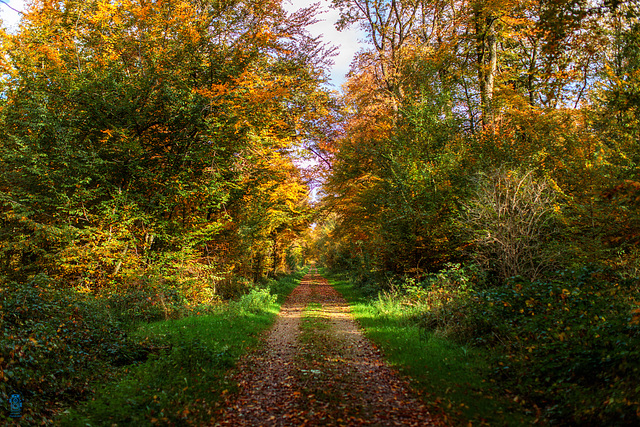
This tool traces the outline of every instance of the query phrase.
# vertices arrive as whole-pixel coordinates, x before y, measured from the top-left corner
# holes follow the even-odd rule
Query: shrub
[[[477,265],[463,266],[459,264],[448,263],[444,269],[436,273],[431,273],[419,284],[407,286],[405,291],[412,300],[420,302],[424,308],[415,316],[414,320],[423,330],[430,331],[462,341],[473,333],[466,325],[464,321],[465,313],[463,309],[473,294],[475,288],[483,281],[482,274]]]
[[[122,322],[126,322],[153,321],[165,318],[165,314],[160,306],[155,304],[152,298],[156,299],[157,294],[148,289],[137,289],[122,291],[115,289],[106,299],[111,309],[117,319]]]
[[[216,286],[216,292],[222,299],[228,300],[238,298],[247,293],[253,288],[253,282],[246,278],[234,275],[230,275],[229,277],[218,282]]]
[[[546,408],[546,417],[552,420],[581,424],[597,424],[620,425],[637,423],[640,412],[640,390],[635,379],[640,375],[640,322],[634,322],[637,295],[632,281],[619,281],[616,276],[601,269],[585,267],[579,270],[562,272],[556,280],[542,281],[512,280],[504,287],[489,289],[478,293],[463,307],[465,323],[473,332],[475,343],[493,348],[495,376],[517,393],[533,401],[536,405]]]
[[[277,296],[270,293],[268,289],[253,289],[248,293],[241,296],[239,300],[230,302],[230,308],[232,312],[239,313],[257,313],[262,311],[266,311],[276,302]]]
[[[559,222],[557,218],[559,210],[556,192],[545,179],[535,179],[533,171],[524,172],[502,168],[491,173],[478,175],[474,195],[465,207],[463,221],[471,231],[475,240],[475,246],[472,255],[483,269],[496,275],[500,281],[516,276],[522,276],[532,280],[539,278],[543,273],[554,270],[559,255],[553,244],[553,238],[557,235]]]
[[[127,363],[145,356],[144,349],[127,339],[122,324],[112,317],[104,302],[89,295],[78,294],[68,290],[61,291],[47,275],[41,274],[24,283],[10,282],[0,285],[0,400],[6,402],[9,394],[19,392],[28,403],[23,412],[25,422],[39,423],[48,421],[60,405],[77,401],[91,391],[90,381],[109,375],[111,365]]]

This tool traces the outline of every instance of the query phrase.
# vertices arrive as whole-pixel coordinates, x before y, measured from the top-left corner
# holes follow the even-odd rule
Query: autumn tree
[[[634,149],[617,149],[605,135],[612,135],[602,121],[602,133],[594,132],[591,123],[592,96],[602,84],[619,89],[607,92],[607,101],[629,99],[621,95],[632,86],[632,72],[622,72],[623,78],[608,77],[601,70],[632,61],[633,20],[629,1],[616,6],[569,0],[560,2],[514,1],[407,2],[346,0],[333,2],[343,14],[339,25],[359,24],[365,29],[370,45],[356,59],[344,98],[347,114],[343,131],[333,142],[334,157],[326,187],[325,206],[337,214],[335,229],[363,243],[353,256],[365,248],[373,264],[371,270],[418,274],[473,251],[473,244],[460,238],[459,219],[478,172],[491,174],[495,169],[534,171],[536,178],[548,183],[557,193],[567,229],[555,236],[574,250],[574,259],[580,259],[608,239],[601,226],[613,223],[597,213],[611,194],[633,194],[631,183],[623,188],[609,178],[619,172]],[[618,116],[633,120],[632,110],[621,104]],[[625,54],[615,56],[609,47],[620,50],[626,40]],[[602,114],[611,114],[615,110],[604,107]]]
[[[173,0],[159,2],[98,0],[89,2],[65,1],[36,1],[25,15],[18,34],[5,37],[8,55],[4,63],[1,180],[3,195],[5,268],[14,275],[47,268],[72,282],[92,289],[140,275],[161,261],[182,277],[202,263],[218,270],[232,269],[236,262],[209,250],[228,223],[241,221],[243,208],[229,209],[253,190],[245,185],[247,170],[256,170],[256,153],[280,166],[290,147],[302,140],[322,114],[330,95],[321,88],[327,49],[303,30],[313,19],[314,7],[287,16],[278,2],[212,1],[197,2]],[[286,168],[291,177],[274,180],[273,191],[297,181],[295,168]],[[267,209],[269,201],[253,205],[254,209]],[[300,221],[295,212],[281,221]],[[300,188],[291,197],[301,204]],[[258,225],[276,233],[267,221]],[[281,224],[282,234],[291,228]]]

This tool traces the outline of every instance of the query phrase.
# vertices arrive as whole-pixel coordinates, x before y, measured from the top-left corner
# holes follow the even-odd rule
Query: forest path
[[[250,355],[241,363],[239,378],[240,390],[237,400],[228,402],[227,409],[215,424],[221,426],[341,426],[367,425],[384,426],[427,426],[432,424],[427,410],[409,390],[407,384],[385,365],[379,353],[359,330],[350,313],[349,306],[338,292],[313,267],[283,305],[275,325],[266,339],[265,346],[258,352]]]

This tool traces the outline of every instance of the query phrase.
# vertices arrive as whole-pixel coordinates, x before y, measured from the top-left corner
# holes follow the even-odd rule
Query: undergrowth
[[[128,368],[119,381],[106,385],[86,404],[69,412],[58,423],[62,425],[122,425],[134,423],[154,423],[188,425],[199,425],[210,422],[224,395],[235,390],[237,385],[231,380],[231,373],[239,357],[259,342],[260,334],[272,324],[279,309],[278,300],[282,300],[293,290],[304,274],[304,270],[294,274],[270,281],[262,288],[255,288],[216,313],[141,325],[135,333],[135,338],[142,342],[148,342],[160,350],[151,356],[147,362]]]
[[[604,425],[638,425],[640,421],[640,387],[636,379],[640,376],[640,317],[638,311],[637,281],[623,280],[601,268],[584,268],[564,272],[557,278],[532,282],[514,279],[504,287],[488,289],[477,293],[462,305],[466,315],[459,327],[467,331],[468,339],[480,346],[493,350],[493,377],[542,410],[546,419],[555,424]]]

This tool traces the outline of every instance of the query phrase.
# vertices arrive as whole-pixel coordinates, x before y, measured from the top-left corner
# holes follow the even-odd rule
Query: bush
[[[559,224],[557,218],[559,211],[556,192],[546,180],[534,178],[533,171],[524,172],[500,168],[492,173],[479,175],[476,181],[475,194],[465,208],[463,221],[471,231],[475,240],[472,256],[486,272],[493,273],[502,282],[511,277],[520,276],[535,280],[556,267],[559,253],[554,245],[554,237],[557,237]]]
[[[465,266],[455,263],[446,263],[444,269],[436,273],[428,274],[421,282],[409,277],[389,279],[386,284],[378,286],[389,290],[379,292],[377,297],[372,304],[381,316],[399,319],[412,325],[417,325],[424,331],[435,332],[439,334],[460,339],[462,332],[464,311],[462,309],[473,294],[473,289],[481,279],[481,274],[476,265]]]
[[[147,289],[137,289],[122,291],[113,288],[113,293],[106,298],[110,308],[118,320],[122,322],[156,321],[166,317],[165,313],[159,305],[156,305],[155,301],[157,294],[151,290]]]
[[[253,282],[247,278],[231,275],[229,277],[217,283],[216,288],[216,292],[222,299],[229,300],[236,298],[238,298],[247,293],[253,288]]]
[[[615,424],[620,425],[637,423],[640,412],[640,388],[635,380],[640,376],[640,322],[634,317],[637,294],[632,281],[618,281],[616,276],[596,268],[584,268],[579,270],[562,272],[555,281],[541,281],[511,280],[507,286],[479,292],[463,306],[465,327],[473,333],[475,343],[492,348],[495,356],[495,376],[514,391],[546,409],[546,416],[551,420],[581,424]]]
[[[127,338],[121,323],[113,319],[103,301],[67,290],[62,292],[48,276],[42,274],[25,283],[10,282],[0,285],[0,400],[6,402],[9,395],[16,392],[21,393],[26,402],[23,413],[25,421],[34,423],[47,422],[61,406],[81,399],[91,391],[91,381],[109,374],[113,365],[128,363],[145,356],[144,349]]]
[[[436,332],[463,343],[486,347],[492,356],[493,379],[526,401],[528,406],[541,408],[545,418],[554,423],[589,425],[637,425],[640,415],[640,389],[636,380],[640,375],[640,303],[637,291],[637,279],[627,279],[603,268],[591,267],[558,272],[554,279],[532,281],[514,277],[500,287],[478,287],[482,282],[474,269],[450,265],[448,269],[432,275],[420,283],[405,279],[402,290],[408,310],[414,313],[413,320],[426,332]],[[377,305],[387,310],[392,309],[391,299]]]
[[[231,311],[239,314],[252,313],[257,313],[269,310],[276,301],[277,297],[276,295],[272,295],[268,289],[253,289],[248,293],[241,296],[239,300],[230,302],[230,307]]]
[[[465,313],[463,309],[474,293],[474,289],[482,283],[483,279],[482,273],[477,265],[463,266],[459,264],[448,263],[444,269],[436,273],[430,273],[420,284],[412,284],[405,287],[405,292],[410,299],[420,303],[423,307],[416,315],[413,320],[425,331],[433,331],[440,335],[446,336],[463,342],[472,333],[466,326],[464,322]]]

